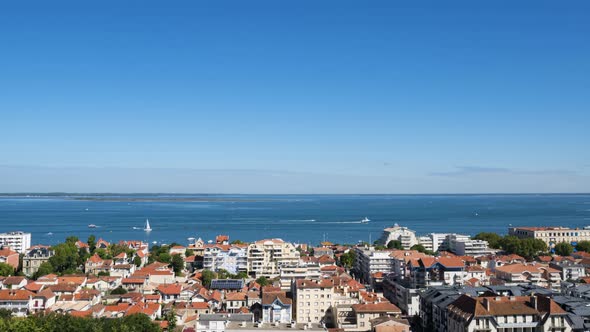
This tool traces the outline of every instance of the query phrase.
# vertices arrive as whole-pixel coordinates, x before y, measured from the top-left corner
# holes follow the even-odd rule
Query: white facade
[[[300,255],[293,244],[279,239],[267,239],[258,241],[249,245],[247,251],[247,262],[248,272],[256,277],[260,276],[264,276],[272,278],[279,276],[281,266],[296,266],[300,260]]]
[[[392,227],[384,229],[380,241],[383,245],[387,245],[390,241],[397,240],[401,242],[403,249],[409,250],[413,246],[419,243],[414,231],[409,229],[406,227],[402,227],[396,224]]]
[[[26,250],[31,247],[31,233],[27,233],[20,231],[13,231],[15,232],[0,233],[0,246],[5,246],[9,247],[13,250],[18,252],[24,254]]]
[[[488,246],[488,242],[483,240],[477,240],[471,239],[469,235],[449,234],[446,238],[446,243],[448,247],[448,250],[460,256],[480,256],[487,255],[492,253]]]
[[[391,251],[387,251],[375,250],[373,246],[367,249],[355,248],[356,256],[356,260],[355,264],[356,270],[360,272],[362,281],[369,282],[372,274],[377,272],[381,272],[387,274],[394,272],[394,264],[395,258],[391,256]]]
[[[226,270],[230,273],[235,274],[239,272],[246,272],[248,263],[247,254],[247,249],[244,247],[237,247],[233,246],[228,248],[229,247],[225,246],[217,246],[207,247],[204,249],[203,262],[203,268],[214,271],[222,269]]]
[[[430,250],[433,252],[437,252],[440,248],[441,250],[445,247],[443,245],[446,239],[449,234],[445,233],[431,233],[425,236],[422,236],[419,238],[419,242],[425,249]]]

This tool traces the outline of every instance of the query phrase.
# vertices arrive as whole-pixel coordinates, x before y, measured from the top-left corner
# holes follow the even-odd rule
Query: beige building
[[[337,328],[343,329],[345,331],[372,331],[374,327],[373,321],[378,318],[400,318],[402,313],[400,309],[392,303],[386,302],[380,302],[378,303],[359,304],[347,305],[340,305],[336,307],[334,316],[337,317]]]
[[[448,332],[472,332],[476,331],[501,332],[510,331],[525,332],[548,331],[572,332],[572,324],[566,312],[556,303],[551,299],[543,296],[495,297],[484,297],[474,298],[467,295],[462,295],[447,307],[448,312],[447,325]]]
[[[573,229],[565,227],[513,227],[509,229],[509,234],[521,238],[533,238],[543,240],[549,248],[553,248],[558,243],[565,242],[574,244],[581,241],[590,241],[590,229],[578,229],[580,228]]]
[[[247,265],[249,274],[256,277],[263,276],[273,278],[279,276],[281,266],[296,266],[299,261],[300,255],[293,244],[284,241],[280,239],[266,239],[249,244],[247,251]]]
[[[297,323],[319,323],[332,324],[333,320],[333,314],[332,309],[339,305],[350,305],[359,303],[359,291],[365,287],[354,279],[348,278],[335,277],[330,279],[312,280],[305,279],[296,281],[293,292],[296,306],[294,312]]]
[[[31,276],[37,272],[41,264],[49,261],[49,258],[53,256],[53,251],[48,248],[50,247],[36,246],[37,247],[30,248],[23,257],[23,273],[27,276]]]

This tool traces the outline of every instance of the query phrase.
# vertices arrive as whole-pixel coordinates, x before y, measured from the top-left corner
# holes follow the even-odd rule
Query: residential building
[[[236,274],[239,272],[247,272],[248,266],[248,259],[247,248],[244,246],[218,244],[212,245],[205,245],[203,255],[203,268],[208,270],[217,271],[221,269],[227,270],[229,273]]]
[[[290,323],[292,320],[292,300],[288,298],[285,292],[272,292],[268,293],[264,293],[262,296],[262,321],[266,323]]]
[[[439,249],[443,249],[441,247],[449,234],[445,233],[431,233],[427,235],[419,237],[419,244],[420,244],[427,250],[429,250],[433,252],[437,252]]]
[[[359,293],[364,287],[363,285],[351,278],[345,277],[334,277],[329,279],[313,280],[296,280],[293,291],[296,306],[294,312],[297,323],[324,323],[327,325],[333,324],[333,318],[332,307],[343,304],[354,304],[359,303]]]
[[[410,276],[410,282],[411,288],[421,288],[433,286],[450,285],[462,285],[468,273],[465,270],[465,265],[463,261],[457,257],[424,257],[409,262]]]
[[[12,289],[2,289],[0,292],[0,309],[5,309],[11,311],[13,315],[22,317],[27,315],[33,304],[32,301],[34,293],[26,290],[18,289],[20,290]]]
[[[385,228],[379,241],[384,245],[387,245],[390,241],[397,240],[401,242],[403,249],[409,250],[413,246],[419,243],[414,231],[411,230],[406,227],[402,227],[395,223],[393,227]]]
[[[488,255],[494,252],[489,249],[487,241],[471,239],[469,235],[452,234],[448,234],[445,241],[448,249],[447,250],[457,255],[462,256],[475,256],[473,257]]]
[[[280,239],[267,239],[254,242],[249,245],[247,251],[247,264],[249,274],[257,277],[264,276],[273,278],[279,276],[281,266],[296,266],[299,260],[300,255],[293,244],[284,241]]]
[[[12,232],[0,233],[0,247],[9,247],[13,250],[19,253],[25,253],[27,248],[31,247],[31,233],[28,233],[20,231],[14,231]]]
[[[7,247],[0,249],[0,262],[3,263],[7,264],[11,266],[16,270],[19,266],[19,253],[15,251],[8,247]]]
[[[586,277],[586,268],[581,264],[567,260],[565,260],[558,262],[550,262],[549,265],[552,268],[560,271],[562,281],[563,280],[571,280],[575,281],[580,279]]]
[[[472,297],[468,295],[462,295],[448,306],[448,331],[467,332],[486,330],[491,332],[520,331],[524,332],[545,331],[551,331],[572,332],[572,323],[566,312],[550,298],[542,296],[478,297]]]
[[[358,247],[354,249],[356,253],[355,270],[360,278],[362,280],[366,283],[370,283],[372,274],[379,272],[386,274],[394,272],[394,263],[395,257],[391,256],[392,251],[382,250],[377,250],[373,247],[365,248]]]
[[[565,242],[575,245],[581,241],[590,241],[590,228],[586,227],[582,229],[578,228],[572,229],[573,228],[554,226],[556,227],[513,227],[509,228],[509,234],[521,238],[532,238],[539,239],[545,242],[549,248],[553,248],[556,243]]]
[[[546,265],[536,264],[510,264],[497,267],[495,269],[496,278],[504,281],[506,285],[531,284],[554,289],[559,289],[561,281],[561,271]]]
[[[24,254],[23,259],[23,273],[29,277],[36,273],[42,263],[48,262],[50,257],[52,257],[54,253],[49,247],[41,246],[38,246],[31,248]]]
[[[390,318],[399,318],[401,315],[401,310],[393,304],[388,302],[379,302],[377,303],[338,305],[334,308],[334,315],[337,321],[337,328],[343,329],[345,331],[369,331],[373,330],[373,326],[372,321],[377,318],[389,317]]]

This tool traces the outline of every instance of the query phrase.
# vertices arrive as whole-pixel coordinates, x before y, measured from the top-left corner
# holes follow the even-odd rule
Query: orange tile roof
[[[242,292],[230,292],[225,294],[225,299],[228,301],[245,301],[246,299],[246,293]]]
[[[0,291],[0,300],[7,301],[22,301],[29,300],[30,296],[31,297],[35,295],[31,292],[27,290],[17,290],[7,289],[3,289],[1,290]]]
[[[73,310],[69,312],[70,315],[74,317],[91,317],[93,312],[89,310],[85,311],[81,311]]]
[[[158,291],[159,291],[163,294],[169,294],[176,295],[181,293],[182,288],[180,284],[162,284],[158,286]]]

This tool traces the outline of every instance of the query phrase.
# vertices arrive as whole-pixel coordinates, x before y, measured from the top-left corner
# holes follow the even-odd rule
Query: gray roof
[[[253,320],[253,314],[249,313],[247,314],[200,314],[199,316],[199,320],[202,321],[227,321],[248,322],[252,322]]]

